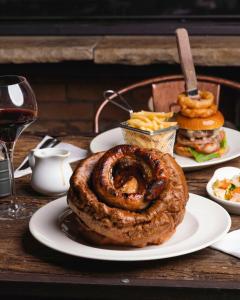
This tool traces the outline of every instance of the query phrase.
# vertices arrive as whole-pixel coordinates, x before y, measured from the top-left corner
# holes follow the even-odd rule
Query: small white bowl
[[[239,168],[231,167],[224,167],[216,170],[212,177],[209,181],[206,187],[207,192],[211,198],[221,205],[229,212],[235,214],[240,215],[240,203],[233,202],[228,200],[223,200],[215,196],[212,187],[214,182],[218,179],[218,180],[222,180],[225,178],[230,179],[234,176],[240,174],[240,170]]]

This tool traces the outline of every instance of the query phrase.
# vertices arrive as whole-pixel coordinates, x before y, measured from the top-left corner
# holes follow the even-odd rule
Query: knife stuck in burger
[[[198,90],[197,81],[187,30],[183,28],[176,29],[176,32],[178,51],[185,82],[185,91],[178,96],[178,103],[180,110],[176,117],[179,127],[177,134],[176,142],[174,148],[175,152],[179,155],[193,158],[198,162],[202,162],[217,158],[228,151],[226,135],[222,127],[224,123],[224,118],[222,114],[219,110],[215,102],[214,95],[209,91]]]

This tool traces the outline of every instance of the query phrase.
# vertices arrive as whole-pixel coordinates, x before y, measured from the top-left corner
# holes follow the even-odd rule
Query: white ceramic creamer
[[[67,160],[71,152],[62,149],[48,148],[43,149],[36,149],[31,151],[29,155],[29,163],[32,170],[31,187],[36,191],[42,194],[52,196],[56,196],[61,195],[67,192],[70,186],[69,181],[73,171],[70,165]]]

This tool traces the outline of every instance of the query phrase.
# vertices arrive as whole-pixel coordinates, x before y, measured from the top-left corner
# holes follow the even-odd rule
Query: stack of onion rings
[[[195,100],[190,98],[190,97],[183,93],[178,95],[178,104],[180,105],[181,109],[181,114],[184,116],[191,118],[205,118],[209,117],[213,115],[217,112],[217,107],[214,103],[214,96],[211,92],[207,91],[199,91],[200,100]]]

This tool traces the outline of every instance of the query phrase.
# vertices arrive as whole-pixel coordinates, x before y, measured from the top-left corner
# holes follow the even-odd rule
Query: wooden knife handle
[[[190,45],[188,33],[186,29],[182,28],[178,28],[176,31],[177,43],[178,47],[178,51],[180,59],[181,66],[185,81],[185,87],[187,94],[198,95],[197,86],[197,81],[194,64],[193,63],[192,55]]]

